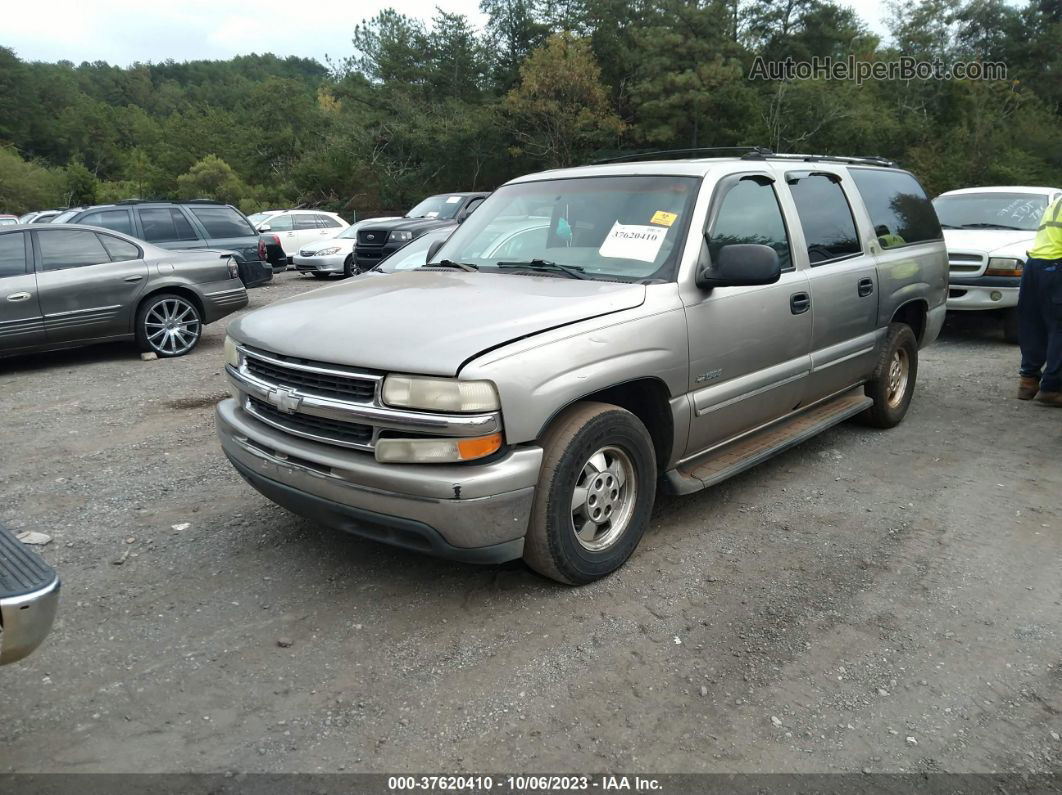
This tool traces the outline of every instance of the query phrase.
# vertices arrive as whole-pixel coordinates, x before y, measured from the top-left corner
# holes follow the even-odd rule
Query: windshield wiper
[[[571,278],[580,279],[591,279],[586,274],[584,268],[559,264],[552,261],[540,259],[533,259],[528,261],[516,262],[496,262],[496,267],[500,269],[541,271],[564,274]]]
[[[479,270],[478,266],[473,264],[460,262],[445,259],[435,263],[427,263],[421,268],[449,268],[472,272]]]
[[[991,223],[972,223],[961,225],[961,228],[968,229],[993,229],[1017,231],[1027,231],[1016,227]]]

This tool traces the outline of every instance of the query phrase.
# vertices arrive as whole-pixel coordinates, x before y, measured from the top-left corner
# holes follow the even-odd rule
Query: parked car
[[[443,194],[430,197],[422,201],[401,218],[384,221],[378,219],[358,229],[356,241],[354,262],[360,271],[369,269],[410,241],[430,230],[455,226],[465,220],[483,201],[489,192]]]
[[[238,265],[232,253],[208,249],[187,252],[167,250],[124,234],[93,227],[49,224],[43,227],[16,227],[0,230],[0,294],[6,298],[0,304],[0,352],[2,356],[121,340],[135,341],[142,350],[165,358],[190,353],[199,341],[203,327],[247,305],[247,293],[239,278]]]
[[[350,276],[361,271],[354,263],[354,253],[357,231],[367,225],[376,225],[393,219],[393,217],[380,217],[356,222],[344,230],[336,237],[311,243],[301,248],[293,258],[295,269],[301,273],[307,273],[319,278],[326,278],[332,274]]]
[[[0,214],[0,226],[6,226],[17,225],[19,222],[19,217],[11,214]]]
[[[197,200],[176,202],[129,200],[114,204],[94,206],[65,217],[66,223],[83,224],[114,230],[165,249],[179,250],[208,248],[232,251],[244,285],[249,288],[259,286],[271,280],[273,276],[272,268],[259,257],[258,233],[242,213],[230,205],[207,200]]]
[[[431,245],[428,265],[382,277],[360,278],[250,312],[229,325],[225,371],[236,395],[218,404],[216,425],[222,448],[239,473],[268,499],[323,524],[403,547],[474,562],[497,562],[522,557],[534,570],[564,583],[587,583],[621,567],[647,528],[657,488],[682,495],[710,487],[850,417],[884,429],[901,423],[914,396],[919,349],[936,339],[944,319],[948,272],[941,230],[930,201],[914,176],[878,159],[782,156],[754,150],[742,157],[613,164],[551,171],[515,179],[497,190],[446,242]],[[518,233],[519,257],[495,254],[500,228],[525,224],[535,227]],[[881,246],[877,229],[885,224],[905,243]]]
[[[58,608],[60,581],[55,571],[36,553],[19,541],[11,531],[0,525],[0,665],[11,663],[24,658],[38,647],[50,631]]]
[[[65,207],[58,209],[46,210],[31,212],[19,218],[19,224],[36,224],[49,223],[57,216],[64,211]]]
[[[271,233],[290,265],[293,257],[302,247],[334,237],[350,225],[337,214],[316,210],[284,210],[260,212],[248,217],[259,233]]]
[[[1028,249],[1035,237],[1040,220],[1048,204],[1062,194],[1062,188],[1014,186],[964,188],[940,194],[933,203],[942,225],[949,256],[950,284],[947,306],[950,311],[992,311],[1001,318],[1005,340],[1018,343],[1018,325],[1017,306],[1019,284]]]

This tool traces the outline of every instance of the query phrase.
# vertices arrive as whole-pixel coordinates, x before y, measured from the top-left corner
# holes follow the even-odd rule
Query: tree
[[[588,40],[564,33],[551,36],[544,45],[531,53],[520,67],[520,84],[506,95],[504,104],[511,121],[511,131],[517,142],[514,153],[525,152],[548,166],[561,167],[570,165],[584,158],[595,149],[614,141],[625,129],[624,123],[613,111],[605,88],[600,80],[600,69],[593,57]]]
[[[249,190],[225,161],[213,154],[209,154],[193,165],[188,172],[176,178],[178,194],[181,199],[208,198],[231,204],[237,204]]]
[[[66,193],[69,206],[83,206],[96,204],[98,181],[93,173],[88,170],[80,160],[72,159],[66,169]]]

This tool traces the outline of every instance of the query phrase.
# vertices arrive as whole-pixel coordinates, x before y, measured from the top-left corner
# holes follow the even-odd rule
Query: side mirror
[[[268,224],[264,224],[260,226],[259,225],[258,230],[260,232],[267,232],[271,231],[271,226]]]
[[[706,262],[698,266],[696,281],[698,287],[707,288],[729,286],[750,286],[771,284],[777,282],[782,274],[777,252],[769,246],[758,244],[730,244],[722,247],[719,251],[715,262]]]
[[[437,240],[430,244],[429,248],[427,250],[425,262],[428,263],[432,261],[445,242],[445,240]]]

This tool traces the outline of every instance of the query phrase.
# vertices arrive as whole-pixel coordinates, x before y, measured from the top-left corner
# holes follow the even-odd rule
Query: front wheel
[[[560,582],[575,585],[586,584],[614,572],[629,558],[647,528],[655,496],[656,464],[652,441],[646,428],[633,414],[614,405],[585,401],[569,408],[556,419],[543,439],[544,458],[524,548],[524,559],[533,570]]]
[[[343,275],[348,278],[354,276],[360,272],[353,262],[353,255],[349,255],[344,261],[343,270]]]
[[[918,343],[913,331],[907,324],[892,323],[889,327],[878,364],[872,378],[864,385],[865,394],[874,400],[874,404],[858,416],[865,424],[880,428],[892,428],[899,424],[907,413],[914,392],[918,366]]]
[[[156,353],[159,357],[176,357],[188,353],[198,344],[203,328],[201,313],[194,303],[186,297],[171,293],[162,293],[151,297],[140,306],[136,320],[136,337],[141,351]]]

